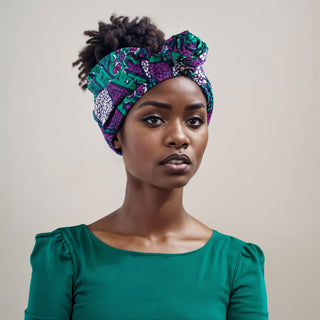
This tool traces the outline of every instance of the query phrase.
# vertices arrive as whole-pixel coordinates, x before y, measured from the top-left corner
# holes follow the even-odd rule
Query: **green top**
[[[157,320],[264,320],[268,319],[267,299],[264,277],[264,254],[258,246],[215,231],[205,245],[198,249],[184,253],[150,253],[126,250],[113,247],[99,240],[85,225],[59,228],[51,232],[37,234],[35,245],[30,258],[32,271],[28,304],[25,314],[25,320],[108,320]]]

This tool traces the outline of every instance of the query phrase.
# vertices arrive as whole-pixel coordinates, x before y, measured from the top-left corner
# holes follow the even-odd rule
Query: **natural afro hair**
[[[84,91],[87,87],[86,79],[89,73],[94,66],[105,56],[118,49],[126,47],[138,47],[149,48],[152,54],[158,53],[164,41],[164,33],[155,26],[151,21],[149,17],[143,17],[140,19],[137,17],[130,21],[129,17],[112,15],[110,18],[111,23],[108,24],[102,21],[99,21],[98,26],[98,31],[92,30],[84,31],[84,35],[91,37],[86,41],[87,45],[80,51],[78,60],[74,61],[72,64],[73,67],[78,66],[79,72],[78,77],[80,80],[79,85]]]

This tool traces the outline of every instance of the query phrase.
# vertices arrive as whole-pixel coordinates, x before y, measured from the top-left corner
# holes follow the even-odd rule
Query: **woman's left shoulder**
[[[219,242],[221,246],[225,249],[228,249],[229,252],[233,252],[235,255],[240,256],[254,258],[260,260],[260,262],[264,262],[264,253],[260,245],[256,244],[254,240],[253,242],[248,242],[237,237],[227,234],[216,231],[213,232],[216,232],[216,238],[219,238]]]

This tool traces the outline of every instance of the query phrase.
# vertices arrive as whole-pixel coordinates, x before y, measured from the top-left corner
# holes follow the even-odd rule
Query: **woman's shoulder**
[[[235,236],[220,232],[215,230],[216,236],[216,245],[220,247],[220,248],[236,255],[240,255],[245,257],[248,256],[253,257],[251,256],[256,257],[260,260],[264,260],[264,255],[263,251],[260,246],[254,242],[248,241],[246,241]]]
[[[57,228],[53,228],[49,231],[37,233],[35,236],[35,241],[33,249],[30,258],[31,265],[35,268],[37,264],[41,264],[40,265],[46,261],[50,264],[49,261],[57,263],[57,261],[62,261],[67,262],[72,260],[73,264],[76,264],[76,258],[83,247],[84,235],[85,230],[83,223],[78,225],[68,226],[62,226]]]
[[[70,249],[72,249],[74,243],[79,242],[83,237],[84,228],[84,224],[77,224],[79,225],[65,226],[61,226],[56,228],[52,228],[52,230],[38,233],[35,236],[35,240],[36,244],[44,246],[52,246],[62,244]]]
[[[36,239],[40,239],[59,238],[63,238],[67,235],[71,235],[71,234],[75,235],[80,232],[82,231],[84,225],[82,224],[77,224],[79,225],[65,226],[61,226],[56,228],[52,228],[52,230],[50,231],[45,231],[37,233],[35,236]]]

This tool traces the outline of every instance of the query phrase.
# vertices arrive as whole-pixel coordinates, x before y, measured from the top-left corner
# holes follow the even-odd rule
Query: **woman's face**
[[[186,77],[181,76],[166,80],[158,84],[145,93],[131,108],[120,131],[116,134],[115,147],[121,149],[128,179],[139,184],[147,184],[157,187],[167,189],[184,187],[199,168],[208,140],[207,115],[206,99],[200,87],[192,80]],[[172,156],[171,160],[167,157]]]

